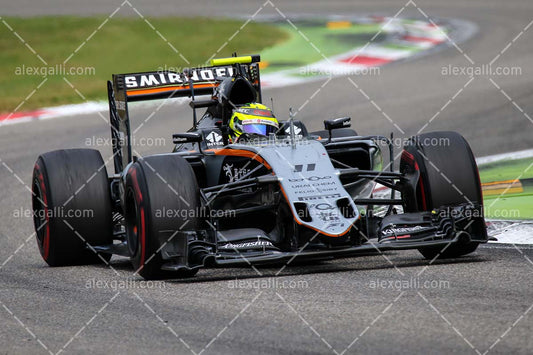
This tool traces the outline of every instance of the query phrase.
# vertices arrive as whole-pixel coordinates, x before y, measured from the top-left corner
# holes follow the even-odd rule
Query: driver
[[[249,137],[254,135],[267,136],[271,133],[276,133],[279,128],[279,123],[271,110],[265,105],[257,103],[249,103],[238,107],[234,110],[229,123],[230,133],[229,137],[231,143],[236,143],[244,133],[244,137]]]

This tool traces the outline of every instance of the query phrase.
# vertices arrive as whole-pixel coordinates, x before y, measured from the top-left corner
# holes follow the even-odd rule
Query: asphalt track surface
[[[532,353],[533,249],[526,246],[485,246],[470,256],[429,265],[413,250],[284,268],[276,278],[270,278],[282,267],[260,268],[261,277],[252,269],[202,270],[194,280],[170,281],[151,289],[142,289],[138,279],[128,288],[113,289],[113,282],[130,280],[132,271],[127,261],[115,258],[112,264],[118,275],[108,268],[96,266],[84,267],[48,268],[40,258],[34,238],[31,218],[15,217],[15,210],[30,209],[29,186],[33,164],[39,153],[55,149],[88,146],[89,141],[108,137],[109,128],[101,117],[95,114],[1,127],[0,132],[0,246],[0,353],[40,353],[64,351],[74,353],[194,353],[233,354],[278,353],[308,354],[351,353]],[[298,117],[317,130],[325,118],[352,115],[355,128],[363,134],[394,132],[396,136],[409,137],[430,122],[423,130],[455,130],[466,136],[477,156],[530,148],[533,140],[533,114],[532,85],[533,53],[532,28],[522,32],[533,19],[532,1],[460,1],[420,0],[415,3],[428,16],[465,19],[480,27],[477,36],[457,46],[477,64],[488,63],[503,50],[495,65],[521,67],[522,76],[477,77],[466,86],[468,76],[443,77],[441,67],[470,65],[468,59],[454,46],[430,56],[383,67],[379,76],[353,78],[359,89],[344,78],[300,86],[265,91],[265,98],[272,96],[279,117],[291,107],[299,108]],[[191,116],[187,107],[168,104],[147,120],[154,108],[137,110],[133,117],[136,140],[166,138],[164,146],[137,145],[136,150],[142,155],[171,149],[171,133],[188,128]],[[231,2],[183,1],[180,6],[168,1],[130,1],[144,15],[244,16],[256,13],[262,2]],[[402,1],[282,1],[273,3],[286,15],[297,13],[332,14],[375,13],[392,16],[406,4]],[[110,14],[118,5],[108,1],[1,1],[2,15],[74,14]],[[422,16],[411,2],[400,16]],[[119,15],[136,16],[126,3]],[[110,155],[110,146],[99,146],[106,160]],[[233,287],[236,278],[249,282],[238,288]],[[415,287],[426,280],[434,283],[428,288]],[[261,12],[277,13],[268,3]],[[419,283],[398,284],[418,277]],[[272,287],[275,282],[296,288]],[[90,287],[95,280],[101,281],[100,287]],[[259,281],[271,283],[257,289]]]

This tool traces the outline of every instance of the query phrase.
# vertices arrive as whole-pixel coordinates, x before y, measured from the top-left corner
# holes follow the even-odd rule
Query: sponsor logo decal
[[[335,207],[328,203],[319,203],[317,204],[311,204],[309,205],[309,209],[326,210],[331,210],[335,209]]]
[[[329,211],[327,212],[322,211],[318,214],[318,218],[324,222],[336,222],[340,221],[340,219],[339,215],[336,211],[334,212]]]
[[[218,132],[214,131],[211,131],[205,138],[208,147],[222,145],[223,143],[223,138]]]
[[[251,124],[262,124],[271,125],[277,127],[277,124],[271,120],[263,119],[255,118],[257,119],[246,119],[242,120],[242,124],[246,125]]]
[[[419,232],[423,231],[427,229],[417,225],[418,226],[408,227],[387,227],[386,229],[382,230],[382,235],[387,236],[401,235],[405,235]]]
[[[229,181],[230,182],[234,182],[240,179],[250,172],[252,170],[245,168],[234,168],[232,164],[227,163],[223,166],[223,170],[225,174]]]
[[[245,242],[239,243],[228,243],[221,246],[219,246],[219,249],[231,250],[240,249],[246,249],[262,247],[273,247],[273,244],[269,241],[262,240],[258,240],[258,241]]]
[[[290,182],[295,182],[312,181],[316,181],[323,180],[332,179],[332,176],[310,176],[312,177],[295,178],[291,178],[287,180]]]
[[[140,88],[169,85],[188,85],[189,79],[184,73],[168,72],[155,72],[153,73],[127,75],[124,77],[125,83],[127,89]],[[210,82],[215,81],[217,77],[231,77],[233,73],[233,67],[218,67],[216,68],[197,68],[191,70],[191,80],[194,82]]]
[[[244,114],[257,116],[270,117],[274,117],[271,111],[269,110],[263,109],[243,108],[238,108],[236,111]]]
[[[334,193],[336,194],[322,195],[318,195],[310,196],[298,197],[299,201],[320,200],[318,199],[330,199],[339,198],[342,196],[338,193]]]
[[[302,129],[300,127],[294,126],[294,134],[297,136],[301,136]],[[287,128],[286,126],[285,133],[286,135],[290,135],[291,133],[290,126],[288,126]]]

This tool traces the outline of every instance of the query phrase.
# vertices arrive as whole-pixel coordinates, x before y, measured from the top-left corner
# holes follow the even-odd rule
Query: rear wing
[[[131,136],[128,106],[129,102],[159,99],[167,99],[183,97],[193,97],[203,95],[212,95],[215,89],[225,78],[234,76],[238,72],[245,76],[257,92],[257,97],[261,102],[261,89],[259,69],[259,63],[260,59],[258,55],[214,59],[210,61],[212,66],[187,69],[182,72],[166,71],[161,71],[119,74],[113,74],[112,81],[107,82],[108,95],[115,173],[120,174],[128,163],[132,161]]]

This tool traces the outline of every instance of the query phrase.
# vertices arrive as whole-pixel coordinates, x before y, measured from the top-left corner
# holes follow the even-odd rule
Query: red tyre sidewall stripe
[[[41,196],[45,205],[44,210],[46,222],[44,227],[45,229],[45,236],[43,242],[43,257],[45,261],[48,260],[49,255],[50,239],[50,228],[49,224],[50,222],[48,212],[48,202],[44,180],[43,174],[38,164],[35,164],[35,169],[37,173],[38,178],[41,190]]]
[[[428,211],[426,197],[425,193],[425,189],[423,181],[423,177],[420,175],[419,181],[420,185],[420,189],[422,202],[422,207],[424,211]],[[415,160],[415,170],[420,171],[418,164],[417,164]]]
[[[141,266],[144,266],[145,260],[145,249],[146,251],[145,242],[145,221],[144,208],[141,207],[140,213],[141,217],[141,262]]]
[[[401,160],[405,161],[405,163],[411,166],[413,166],[415,170],[420,172],[419,181],[419,185],[422,202],[422,207],[425,212],[427,209],[427,204],[424,184],[420,169],[413,154],[412,154],[405,150],[403,150],[401,158]]]
[[[134,187],[136,199],[138,199],[137,203],[140,207],[140,223],[141,223],[139,243],[140,251],[140,263],[143,267],[145,263],[146,247],[145,228],[145,216],[144,207],[142,204],[143,200],[141,191],[138,182],[137,176],[137,172],[136,168],[132,168],[130,174]]]

